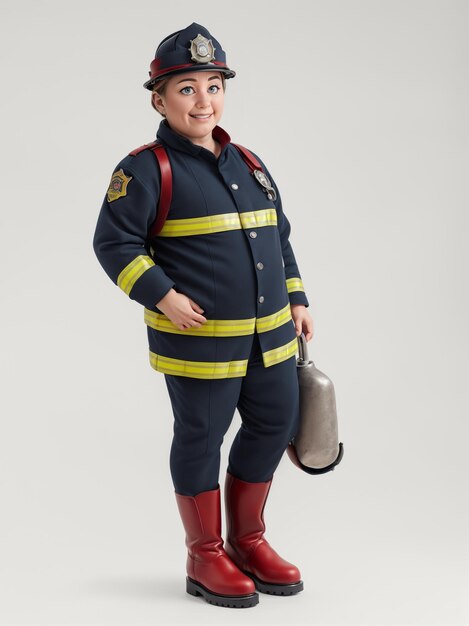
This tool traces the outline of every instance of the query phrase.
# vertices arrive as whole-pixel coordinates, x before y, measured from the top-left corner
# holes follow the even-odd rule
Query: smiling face
[[[163,96],[153,92],[153,104],[166,117],[171,128],[195,143],[207,141],[212,135],[212,131],[222,117],[224,102],[224,91],[220,71],[202,71],[198,70],[172,76],[168,79]]]

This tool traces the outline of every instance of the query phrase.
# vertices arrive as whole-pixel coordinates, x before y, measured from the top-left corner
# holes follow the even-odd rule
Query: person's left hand
[[[313,321],[305,305],[295,304],[297,305],[291,305],[291,313],[295,326],[297,337],[303,332],[305,336],[307,343],[312,338],[314,333],[313,326]]]

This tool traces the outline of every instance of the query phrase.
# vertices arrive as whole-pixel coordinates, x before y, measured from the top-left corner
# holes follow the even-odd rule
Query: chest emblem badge
[[[129,176],[126,176],[121,168],[117,171],[113,173],[107,192],[107,199],[109,203],[127,194],[127,188],[128,184],[133,177]]]
[[[269,200],[276,200],[277,196],[276,192],[271,183],[271,182],[264,172],[260,171],[262,170],[254,169],[253,173],[256,179],[261,185]]]

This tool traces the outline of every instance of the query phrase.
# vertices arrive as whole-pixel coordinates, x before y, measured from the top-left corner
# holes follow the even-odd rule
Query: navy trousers
[[[299,425],[299,390],[295,355],[284,361],[266,368],[263,364],[257,333],[254,333],[246,376],[221,379],[202,379],[164,374],[174,414],[173,439],[170,454],[170,469],[175,491],[180,494],[194,496],[204,491],[216,489],[219,483],[221,445],[237,408],[241,417],[242,423],[232,444],[229,455],[228,471],[236,477],[249,482],[263,482],[271,479],[289,442],[296,435]]]

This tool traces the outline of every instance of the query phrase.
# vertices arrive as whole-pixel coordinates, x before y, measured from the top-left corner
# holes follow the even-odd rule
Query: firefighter
[[[144,87],[151,91],[151,105],[162,117],[156,136],[168,155],[172,176],[171,208],[161,230],[148,245],[147,236],[156,219],[162,179],[155,155],[144,146],[125,156],[114,169],[97,221],[93,245],[98,260],[112,281],[143,307],[148,339],[150,365],[164,376],[174,415],[174,433],[170,454],[170,471],[188,548],[186,591],[218,606],[251,607],[259,603],[258,591],[279,595],[292,595],[304,589],[299,568],[281,557],[265,538],[264,508],[276,469],[299,424],[299,393],[296,366],[297,336],[303,331],[308,342],[313,336],[313,322],[307,310],[309,303],[289,238],[291,226],[283,210],[280,193],[263,160],[251,150],[263,170],[252,173],[227,132],[218,125],[223,112],[226,81],[236,75],[227,65],[224,49],[205,27],[196,23],[170,34],[159,44]],[[237,407],[242,423],[231,446],[224,484],[224,501],[227,525],[225,541],[221,534],[220,448]]]

